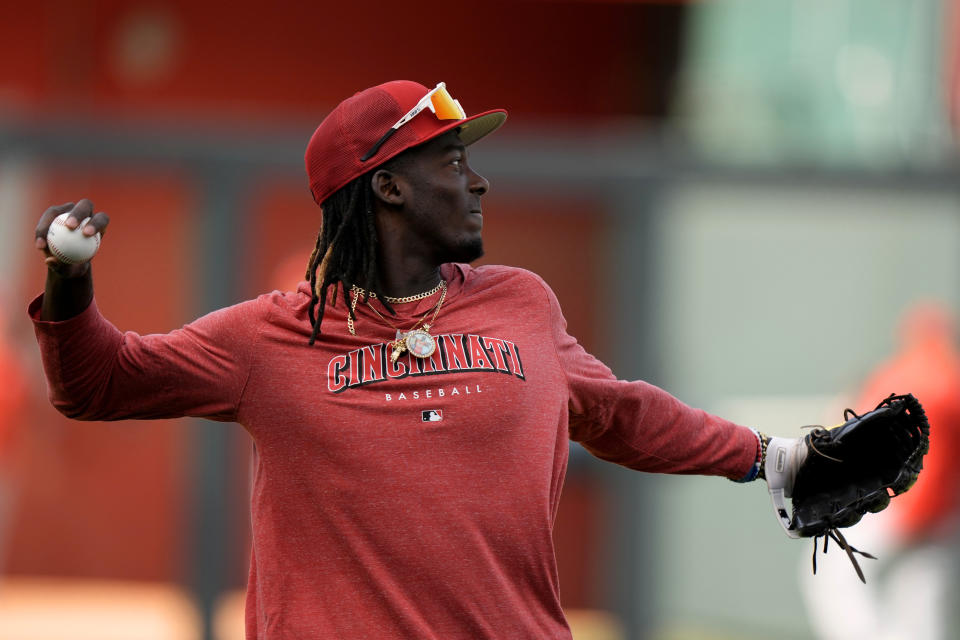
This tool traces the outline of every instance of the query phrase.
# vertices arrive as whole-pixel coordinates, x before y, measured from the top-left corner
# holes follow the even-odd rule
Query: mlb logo
[[[423,410],[422,413],[422,422],[433,422],[442,420],[442,410]]]

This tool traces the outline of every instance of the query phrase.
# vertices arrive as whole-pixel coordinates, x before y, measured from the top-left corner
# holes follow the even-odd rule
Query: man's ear
[[[392,206],[402,206],[404,202],[403,194],[399,184],[400,179],[398,175],[386,169],[380,169],[375,171],[371,178],[371,184],[372,190],[376,198],[383,202]]]

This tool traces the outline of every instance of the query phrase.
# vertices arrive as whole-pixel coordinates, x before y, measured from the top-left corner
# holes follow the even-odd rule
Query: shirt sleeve
[[[546,284],[542,283],[547,293],[556,351],[568,385],[569,427],[570,438],[580,443],[596,457],[638,470],[663,473],[717,475],[740,481],[753,478],[759,448],[756,432],[698,409],[691,408],[660,388],[642,381],[619,381],[608,367],[590,354],[566,331],[567,325],[555,296]]]
[[[101,315],[94,300],[80,315],[61,322],[40,321],[41,295],[32,302],[28,310],[33,321],[48,385],[49,398],[54,407],[68,417],[83,420],[155,419],[191,416],[226,421],[234,420],[249,370],[249,358],[256,336],[258,303],[253,301],[216,311],[168,334],[139,335],[133,332],[121,332]]]

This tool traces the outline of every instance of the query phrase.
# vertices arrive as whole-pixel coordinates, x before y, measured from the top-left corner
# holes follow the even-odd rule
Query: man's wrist
[[[770,440],[770,437],[761,432],[757,432],[760,439],[761,450],[760,459],[760,464],[758,474],[758,479],[766,479],[766,474],[765,470],[767,458],[767,453]]]
[[[62,321],[77,316],[89,306],[93,299],[93,282],[90,264],[88,262],[77,265],[48,265],[48,270],[40,317],[45,321]]]
[[[48,270],[48,278],[53,277],[59,279],[73,279],[85,277],[89,275],[92,264],[88,261],[77,264],[69,264],[58,262],[52,262],[47,264]]]

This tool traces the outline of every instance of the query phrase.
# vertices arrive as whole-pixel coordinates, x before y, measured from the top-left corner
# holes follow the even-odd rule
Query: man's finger
[[[83,220],[93,216],[93,203],[88,199],[84,198],[76,203],[65,222],[65,226],[72,230],[76,229]]]
[[[74,207],[73,201],[65,204],[49,207],[42,215],[35,229],[35,245],[38,249],[42,249],[46,248],[46,236],[50,225],[55,218],[63,213],[68,211]]]
[[[84,235],[91,236],[100,233],[102,238],[105,234],[106,229],[109,224],[109,216],[103,212],[97,212],[85,226],[83,230]]]

